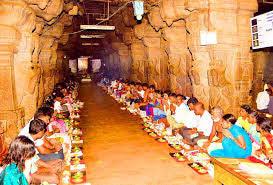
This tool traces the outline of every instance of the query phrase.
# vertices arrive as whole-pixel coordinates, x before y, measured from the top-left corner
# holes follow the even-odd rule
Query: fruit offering
[[[81,151],[81,148],[77,146],[74,146],[72,149],[72,153],[76,153]]]
[[[172,144],[174,145],[169,145],[172,147],[177,150],[182,150],[182,146],[177,144]]]
[[[80,171],[76,172],[71,174],[71,182],[74,183],[83,183],[84,181],[84,173]]]
[[[159,142],[162,143],[166,142],[166,139],[162,138],[157,138],[159,139],[155,139]]]
[[[151,126],[147,123],[144,123],[143,125],[144,127],[148,127]]]
[[[146,127],[147,128],[142,129],[147,132],[151,132],[151,129]]]
[[[74,135],[73,140],[78,141],[82,140],[81,139],[80,136],[75,136]]]
[[[208,173],[207,169],[203,167],[200,163],[191,163],[189,164],[188,164],[193,170],[200,174],[207,174]]]
[[[182,162],[186,161],[186,159],[181,153],[177,152],[175,153],[169,153],[171,157],[172,157],[178,162]]]
[[[80,164],[81,160],[81,158],[77,157],[75,157],[71,159],[71,164],[74,165]]]
[[[152,132],[150,132],[149,135],[153,137],[156,137],[158,135],[156,133]]]

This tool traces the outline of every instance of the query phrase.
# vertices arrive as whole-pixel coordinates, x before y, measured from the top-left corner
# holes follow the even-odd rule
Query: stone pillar
[[[14,72],[14,55],[17,51],[16,47],[20,38],[20,33],[13,27],[1,25],[0,28],[0,87],[0,97],[1,101],[0,108],[0,127],[3,127],[4,133],[5,142],[9,143],[17,134],[17,132],[23,124],[24,116],[24,112],[22,108],[18,106],[18,100],[16,94],[16,88]]]
[[[43,87],[42,87],[44,92],[40,95],[42,99],[45,95],[46,96],[51,92],[53,83],[54,83],[53,70],[55,66],[51,66],[54,65],[51,63],[52,51],[52,47],[55,39],[52,37],[47,37],[49,36],[40,38],[42,47],[41,50],[39,57],[39,61],[41,65],[42,69],[42,77]],[[40,92],[42,93],[41,90]]]
[[[253,78],[253,72],[252,55],[250,49],[250,36],[249,19],[257,8],[257,1],[249,1],[246,5],[246,1],[242,0],[243,1],[210,1],[208,4],[203,1],[190,1],[187,5],[188,9],[192,10],[190,15],[186,19],[186,26],[188,30],[188,45],[193,57],[191,78],[193,83],[193,94],[205,103],[206,107],[213,107],[217,105],[222,107],[227,112],[237,114],[238,112],[239,105],[249,103],[251,102],[250,91]],[[215,31],[217,35],[218,44],[205,46],[200,46],[200,31]]]
[[[147,76],[147,80],[149,84],[152,84],[156,86],[156,88],[160,89],[165,90],[169,83],[167,75],[167,67],[166,63],[167,62],[162,59],[163,58],[164,48],[161,47],[161,31],[155,31],[151,25],[149,25],[145,27],[145,32],[143,39],[142,39],[145,46],[145,51],[147,58],[146,66],[147,66],[146,70]]]
[[[113,52],[109,54],[108,68],[110,75],[113,79],[117,79],[121,77],[120,72],[121,74],[120,70],[120,66],[119,55],[115,52]]]
[[[121,42],[113,42],[112,45],[113,49],[116,50],[118,55],[119,55],[119,59],[120,73],[121,78],[125,79],[129,79],[130,75],[131,67],[131,57],[128,46]]]
[[[136,38],[135,38],[132,43],[130,49],[132,58],[131,75],[131,80],[138,82],[146,82],[145,73],[145,64],[144,66],[146,55],[144,49],[145,47],[142,41]]]
[[[189,70],[191,66],[191,60],[190,55],[187,48],[187,43],[186,34],[185,23],[182,19],[181,21],[174,22],[172,26],[170,27],[163,28],[163,36],[166,41],[167,41],[167,45],[165,49],[168,55],[168,72],[170,80],[170,90],[176,93],[181,93],[188,96],[192,96],[192,88],[189,77]]]

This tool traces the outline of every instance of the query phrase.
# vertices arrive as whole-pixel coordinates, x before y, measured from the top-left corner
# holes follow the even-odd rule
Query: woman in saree
[[[223,149],[219,149],[211,151],[210,154],[212,157],[231,158],[246,158],[250,156],[252,151],[252,143],[250,138],[246,131],[242,128],[236,125],[235,126],[236,120],[236,118],[231,114],[227,114],[223,116],[223,124],[222,122],[223,129],[223,133],[224,137],[222,141],[222,143]]]

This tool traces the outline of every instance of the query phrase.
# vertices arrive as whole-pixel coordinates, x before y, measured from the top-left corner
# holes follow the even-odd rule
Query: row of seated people
[[[273,148],[272,123],[271,119],[253,109],[248,105],[242,105],[240,109],[240,114],[238,118],[231,114],[224,114],[222,107],[214,107],[209,111],[205,109],[203,103],[199,101],[194,97],[188,97],[178,94],[172,93],[168,91],[164,92],[155,89],[153,85],[149,86],[145,84],[130,82],[125,82],[121,80],[116,80],[112,81],[106,80],[102,80],[99,85],[103,86],[116,100],[126,103],[130,112],[135,114],[139,114],[155,124],[164,124],[166,130],[170,131],[170,134],[180,134],[183,138],[183,142],[193,148],[197,148],[207,152],[211,157],[232,158],[248,158],[253,161],[263,163],[272,168],[273,156]]]
[[[72,104],[76,101],[78,84],[73,80],[70,79],[62,83],[56,84],[52,95],[47,98],[42,106],[37,111],[34,116],[21,130],[18,136],[11,143],[8,149],[8,152],[1,163],[0,185],[15,185],[38,184],[45,182],[52,184],[59,184],[65,162],[64,159],[64,155],[69,149],[70,139],[67,133],[67,128],[63,118],[60,118],[60,114],[65,117],[69,117],[73,113]],[[61,142],[62,139],[65,142]]]

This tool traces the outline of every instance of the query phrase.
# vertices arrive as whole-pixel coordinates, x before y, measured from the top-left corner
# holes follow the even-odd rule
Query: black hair
[[[151,89],[155,89],[155,86],[154,85],[150,85],[149,88]]]
[[[52,117],[52,116],[54,112],[54,110],[52,108],[48,107],[40,107],[37,111],[34,116],[34,119],[37,119],[41,116],[47,116]]]
[[[259,114],[258,112],[254,110],[250,110],[249,113],[249,115],[255,118],[256,118],[260,115]]]
[[[54,100],[52,99],[50,100],[46,100],[43,105],[43,107],[51,107],[49,108],[54,107]]]
[[[273,87],[273,81],[269,81],[268,84],[269,85],[272,87]]]
[[[187,98],[183,95],[179,94],[175,97],[182,97],[182,100],[186,100]]]
[[[251,111],[252,110],[250,106],[251,105],[244,104],[246,105],[241,105],[241,108],[245,110],[249,115]]]
[[[260,117],[262,118],[257,119],[257,125],[263,130],[269,133],[270,133],[270,132],[272,129],[272,123],[270,119],[265,117]]]
[[[223,117],[223,119],[229,122],[233,125],[235,124],[237,120],[234,115],[230,114],[225,114]]]
[[[165,92],[164,90],[164,94],[170,95],[171,93],[171,91],[170,90],[166,90]]]
[[[187,101],[187,105],[191,104],[196,105],[194,104],[198,103],[198,99],[194,97],[192,97]]]
[[[273,94],[272,90],[270,89],[266,89],[266,92],[270,95],[268,96],[272,96]]]
[[[143,83],[142,86],[147,87],[148,87],[148,84],[147,83]]]
[[[162,94],[160,90],[155,90],[155,93],[160,94]]]
[[[177,95],[175,93],[172,93],[168,96],[176,97]]]
[[[28,159],[32,158],[35,154],[36,153],[35,149],[34,142],[27,137],[25,136],[18,136],[10,144],[8,153],[2,162],[2,166],[6,166],[12,163],[15,163],[19,170],[22,172],[25,165],[25,161]]]
[[[29,129],[29,133],[34,135],[40,133],[38,132],[44,131],[46,130],[46,126],[47,127],[45,122],[39,119],[35,119],[31,121],[30,124]]]
[[[54,96],[56,97],[54,98],[61,97],[59,98],[64,98],[63,92],[62,94],[60,91],[56,91]]]

